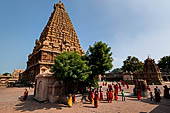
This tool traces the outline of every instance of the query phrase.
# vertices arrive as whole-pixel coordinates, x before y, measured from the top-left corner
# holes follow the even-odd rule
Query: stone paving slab
[[[73,104],[73,107],[71,108],[67,107],[66,105],[53,103],[39,103],[34,100],[33,100],[31,96],[29,96],[28,100],[24,102],[19,101],[17,97],[22,96],[25,88],[1,88],[0,91],[0,113],[170,113],[170,99],[163,99],[162,98],[161,103],[150,102],[150,100],[146,98],[144,98],[140,101],[136,100],[138,99],[134,97],[126,97],[126,101],[124,102],[121,101],[121,97],[120,95],[118,101],[114,101],[111,103],[107,103],[107,101],[103,101],[99,103],[99,107],[97,109],[92,105],[88,102],[80,103]],[[33,95],[33,89],[28,89],[29,93],[29,95]],[[132,90],[134,86],[130,86],[130,89],[126,90],[128,92]],[[158,86],[162,89],[161,90],[163,93],[163,88],[161,88],[163,86]],[[153,89],[156,86],[152,86],[152,91]]]

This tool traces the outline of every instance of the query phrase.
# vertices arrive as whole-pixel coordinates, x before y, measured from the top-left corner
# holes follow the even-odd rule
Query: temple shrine
[[[39,41],[38,38],[35,42],[35,46],[32,53],[28,56],[27,67],[22,77],[25,81],[29,81],[34,82],[35,80],[35,76],[43,73],[50,70],[52,65],[54,64],[54,60],[56,56],[62,52],[67,51],[75,51],[83,55],[84,53],[83,49],[81,48],[79,40],[77,35],[70,18],[69,17],[68,13],[67,13],[63,3],[62,4],[61,1],[57,4],[54,4],[54,10],[51,15],[48,22],[40,36]]]
[[[139,80],[143,79],[141,80],[146,80],[146,83],[149,84],[161,85],[163,83],[162,74],[160,71],[159,67],[157,65],[154,60],[155,59],[152,59],[148,57],[145,61],[144,63],[144,67],[143,71],[138,73],[134,73],[134,80]]]

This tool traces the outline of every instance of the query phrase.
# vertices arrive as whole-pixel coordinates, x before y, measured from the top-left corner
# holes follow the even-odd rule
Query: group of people
[[[92,105],[93,103],[96,109],[98,106],[99,100],[102,101],[103,99],[103,90],[101,86],[99,90],[98,88],[96,89],[91,89],[90,87],[90,90],[88,98],[90,101]],[[99,94],[99,93],[100,93],[101,94]],[[100,95],[100,98],[99,96]]]
[[[106,97],[106,101],[107,99],[108,103],[112,103],[113,100],[118,100],[118,95],[119,91],[121,91],[122,99],[122,101],[125,101],[125,96],[124,89],[122,89],[122,86],[125,87],[125,83],[121,81],[119,82],[115,83],[117,84],[111,83],[113,84],[107,84],[107,82],[106,82],[102,84],[103,86],[107,86]],[[88,97],[91,103],[97,108],[98,106],[99,101],[102,101],[103,99],[103,90],[101,85],[99,90],[97,89],[99,88],[91,90],[90,88],[89,96]],[[154,89],[154,95],[155,93],[154,97],[153,94],[151,90],[148,85],[147,90],[151,91],[150,92],[150,99],[151,101],[155,100],[156,102],[160,102],[161,98],[160,93],[161,95],[161,93],[160,89],[156,86]],[[165,90],[164,88],[164,97],[166,98],[170,98],[170,96],[169,92],[170,88],[169,88],[166,86],[164,86]],[[138,89],[137,92],[137,99],[140,100],[141,100],[142,95],[141,94],[141,90]],[[128,83],[126,85],[128,90],[129,86]]]
[[[103,82],[102,86],[107,86],[106,97],[106,99],[108,103],[112,103],[113,100],[118,100],[118,93],[121,94],[122,98],[122,101],[125,101],[125,95],[124,88],[121,87],[125,87],[125,83],[123,82],[117,82],[115,85],[114,83],[108,84],[106,81],[105,83]],[[91,89],[91,87],[89,93],[88,98],[89,100],[94,106],[96,108],[98,107],[99,101],[103,101],[104,99],[103,89],[101,85],[100,88],[97,88]],[[147,85],[147,89],[149,92],[150,96],[150,100],[152,101],[154,100],[156,102],[160,102],[161,98],[160,93],[161,95],[161,92],[157,85],[154,89],[154,95],[152,92],[150,87],[148,86]],[[164,87],[164,98],[170,98],[170,94],[169,92],[170,88],[166,87],[168,86],[166,84]],[[137,99],[140,100],[141,100],[142,95],[141,94],[141,90],[139,89],[135,92],[137,92]],[[69,102],[69,106],[72,106],[71,101],[76,101],[75,100],[74,96],[73,99],[74,100],[70,99]],[[129,87],[129,86],[130,85],[126,84],[128,90]],[[26,97],[27,99],[26,93],[24,93],[25,96],[24,101]],[[120,91],[121,93],[118,92]]]
[[[149,91],[150,98],[150,102],[151,101],[155,100],[156,102],[160,102],[161,98],[160,93],[161,95],[161,93],[160,89],[156,86],[154,89],[154,96],[149,86],[147,86],[147,91]],[[142,94],[141,96],[141,91],[139,88],[137,91],[137,96],[138,100],[141,100]]]
[[[116,84],[112,83],[112,86],[110,83],[108,86],[106,94],[107,95],[107,99],[108,103],[110,103],[114,100],[118,101],[116,100],[118,100],[118,95],[119,91],[121,91],[122,97],[122,101],[125,101],[125,97],[124,90],[122,88],[121,83],[122,83],[123,87],[126,85],[123,85],[124,82],[121,82],[119,83]],[[127,86],[127,90],[129,88],[128,83],[126,84]],[[114,90],[113,92],[113,88],[114,86]],[[114,93],[114,97],[113,95]]]
[[[117,83],[119,87],[120,89],[121,87],[121,83],[124,88],[125,86],[125,82],[121,80],[119,81],[121,82],[117,82]],[[107,82],[103,82],[102,84],[103,86],[107,86]],[[129,89],[129,87],[128,83],[126,83],[127,89]],[[111,84],[114,85],[114,83]],[[110,85],[109,83],[108,85]]]
[[[112,84],[111,86],[111,84],[109,84],[107,90],[106,94],[108,103],[113,103],[111,102],[115,99],[116,100],[118,100],[118,88],[119,88],[117,84],[116,85]],[[112,85],[115,87],[114,88],[114,92],[113,89]],[[120,89],[121,89],[121,88],[120,87]],[[113,94],[114,94],[114,95],[113,96]],[[113,99],[113,97],[114,97],[114,98]]]
[[[156,86],[156,88],[154,88],[155,97],[155,101],[158,102],[160,102],[161,98],[160,93],[161,95],[161,93],[160,89]]]
[[[125,101],[125,96],[124,89],[122,89],[122,86],[125,87],[125,83],[121,81],[119,82],[115,83],[117,84],[111,83],[113,84],[107,84],[107,82],[106,82],[102,84],[103,86],[107,86],[106,97],[106,99],[108,103],[112,103],[113,100],[118,100],[118,95],[119,91],[121,91],[122,99],[122,101]],[[97,88],[91,89],[91,87],[89,93],[88,98],[89,100],[94,106],[96,108],[98,107],[99,101],[103,101],[104,99],[103,89],[101,85],[100,87],[101,88]],[[150,99],[151,101],[155,100],[156,102],[160,102],[161,98],[160,93],[161,95],[161,93],[160,89],[156,86],[154,89],[154,95],[155,93],[154,97],[153,94],[150,88],[149,87],[148,85],[147,88],[147,89],[150,93]],[[170,96],[169,92],[170,88],[166,87],[168,86],[166,84],[164,87],[164,97],[166,98],[170,98]],[[75,95],[69,95],[68,98],[68,104],[71,108],[72,105],[72,101],[74,104],[75,100]],[[28,94],[27,88],[26,90],[25,88],[24,95],[21,99],[23,101],[27,100]],[[138,88],[137,93],[138,100],[141,100],[141,92]],[[129,86],[128,83],[126,85],[128,90]]]
[[[160,93],[161,95],[161,92],[159,88],[158,87],[157,85],[154,89],[154,95],[153,97],[153,92],[151,90],[149,86],[147,86],[147,89],[150,93],[150,101],[156,100],[154,101],[159,102],[160,102],[161,98]]]
[[[107,99],[108,103],[112,103],[113,100],[118,100],[118,95],[119,91],[121,91],[122,97],[122,101],[125,101],[125,97],[124,90],[123,90],[121,85],[123,85],[123,87],[125,87],[125,83],[124,82],[120,82],[115,84],[114,83],[110,84],[107,84],[107,82],[104,83],[104,81],[102,85],[105,86],[107,86],[106,97],[107,97],[106,101]],[[104,96],[102,86],[100,86],[99,90],[98,88],[94,89],[96,88],[92,89],[90,88],[88,99],[90,100],[91,104],[94,104],[94,107],[97,108],[100,100],[101,102],[104,98],[102,97]],[[128,82],[126,85],[128,90],[129,87]]]

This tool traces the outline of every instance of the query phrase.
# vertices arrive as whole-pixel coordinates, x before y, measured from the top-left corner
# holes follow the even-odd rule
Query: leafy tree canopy
[[[112,72],[118,73],[121,72],[119,73],[123,72],[122,68],[115,68],[115,70],[114,68]]]
[[[5,72],[7,73],[3,73],[3,75],[7,76],[8,74],[11,75],[11,73]]]
[[[93,77],[100,74],[103,75],[104,75],[106,71],[108,71],[113,68],[112,62],[113,60],[111,56],[113,54],[110,52],[111,48],[110,46],[109,48],[107,44],[100,41],[98,42],[96,42],[93,46],[89,46],[89,48],[86,54],[86,58],[89,62],[89,64],[91,67],[92,73],[92,77]]]
[[[87,64],[87,61],[83,60],[82,61],[82,56],[79,54],[75,52],[64,52],[60,54],[61,55],[56,56],[55,60],[55,64],[52,67],[51,72],[53,72],[56,78],[60,80],[67,81],[67,80],[75,82],[80,82],[84,81],[88,78],[89,74],[91,74],[90,68]]]
[[[158,66],[161,70],[162,71],[166,71],[170,70],[170,56],[165,56],[161,58],[158,62]]]
[[[138,58],[134,57],[128,56],[126,60],[122,62],[124,63],[123,64],[122,68],[124,72],[133,72],[131,73],[135,72],[138,72],[143,70],[144,65],[145,64],[140,61],[139,60]]]

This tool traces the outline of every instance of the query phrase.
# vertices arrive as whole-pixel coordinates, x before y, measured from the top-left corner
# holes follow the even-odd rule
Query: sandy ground
[[[148,100],[150,99],[144,98],[140,101],[136,100],[138,99],[134,97],[126,97],[126,101],[124,102],[121,101],[121,97],[120,96],[118,101],[114,101],[111,103],[107,103],[107,101],[101,101],[98,108],[94,108],[94,106],[88,102],[74,104],[72,108],[70,108],[65,105],[53,103],[39,103],[33,100],[31,95],[33,95],[33,89],[28,89],[30,95],[27,101],[23,102],[19,101],[18,98],[19,96],[23,95],[24,89],[26,88],[0,88],[0,113],[20,113],[24,112],[29,113],[170,113],[170,99],[166,99],[162,98],[161,103],[150,102],[152,101]],[[125,92],[132,92],[132,90],[134,86],[130,86],[130,89],[127,90],[125,87]],[[163,89],[162,86],[158,86],[161,88],[162,93],[163,93]],[[156,86],[152,86],[152,90]]]

